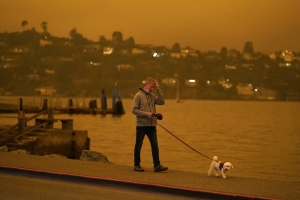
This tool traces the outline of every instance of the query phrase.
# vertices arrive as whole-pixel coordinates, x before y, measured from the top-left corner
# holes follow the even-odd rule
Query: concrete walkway
[[[299,199],[300,193],[300,182],[294,183],[275,181],[254,179],[232,176],[228,173],[228,179],[213,176],[209,177],[205,174],[170,170],[163,172],[156,173],[151,169],[145,169],[145,172],[134,172],[133,167],[121,165],[84,161],[50,157],[36,156],[23,154],[4,152],[0,152],[0,171],[8,170],[25,171],[35,173],[45,173],[57,176],[69,176],[87,179],[107,181],[118,184],[123,184],[134,186],[156,187],[162,189],[169,189],[194,193],[198,193],[200,197],[208,194],[226,198],[230,198],[263,199]]]

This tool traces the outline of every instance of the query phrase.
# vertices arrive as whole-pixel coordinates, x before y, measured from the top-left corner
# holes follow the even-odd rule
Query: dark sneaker
[[[135,166],[134,167],[134,171],[143,172],[144,172],[144,169],[139,165]]]
[[[168,167],[165,167],[161,165],[158,165],[158,166],[154,168],[154,172],[158,172],[168,170]]]

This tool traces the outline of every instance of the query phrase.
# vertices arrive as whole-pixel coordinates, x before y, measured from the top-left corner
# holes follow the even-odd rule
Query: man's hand
[[[150,112],[148,112],[148,117],[151,118],[152,118],[152,115],[154,115]]]
[[[155,82],[155,86],[158,90],[159,86],[158,82]]]

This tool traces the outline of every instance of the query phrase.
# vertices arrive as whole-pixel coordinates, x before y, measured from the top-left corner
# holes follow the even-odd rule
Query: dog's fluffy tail
[[[218,157],[216,156],[214,156],[213,159],[214,161],[218,161]]]

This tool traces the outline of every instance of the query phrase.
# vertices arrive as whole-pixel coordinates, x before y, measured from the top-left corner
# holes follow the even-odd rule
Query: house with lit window
[[[35,89],[35,91],[41,94],[42,95],[49,96],[47,95],[52,95],[56,93],[56,89],[54,87],[50,86],[46,86],[44,87],[40,87]]]

